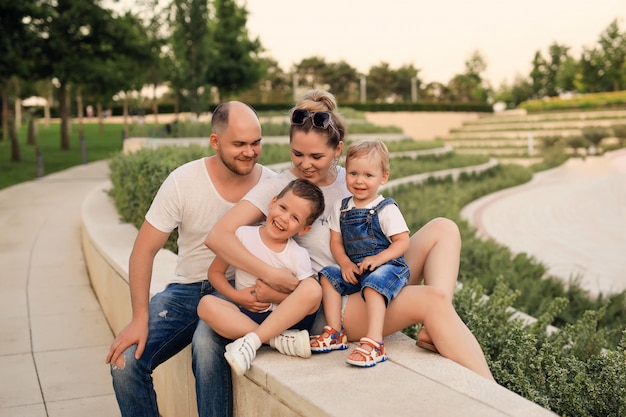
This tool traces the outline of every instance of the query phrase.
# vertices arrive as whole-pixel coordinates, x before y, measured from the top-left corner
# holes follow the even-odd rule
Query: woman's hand
[[[280,292],[289,294],[299,285],[299,281],[288,268],[273,268],[275,272],[270,275],[262,277],[264,282],[275,290]]]
[[[258,278],[256,281],[256,297],[258,301],[263,302],[278,304],[280,304],[289,294],[281,292],[275,290]]]

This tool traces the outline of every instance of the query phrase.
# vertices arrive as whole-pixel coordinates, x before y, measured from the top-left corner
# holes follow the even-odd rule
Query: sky
[[[258,37],[265,50],[265,55],[274,58],[283,70],[289,71],[294,64],[313,56],[323,57],[327,63],[344,61],[362,73],[367,73],[370,67],[385,62],[393,69],[410,64],[419,70],[418,77],[425,83],[437,81],[446,84],[456,75],[465,72],[464,65],[474,51],[479,50],[488,65],[482,76],[496,89],[504,82],[512,83],[517,75],[527,76],[532,68],[531,63],[536,52],[540,50],[544,57],[548,57],[548,48],[554,42],[569,46],[573,56],[578,59],[584,47],[594,47],[600,36],[613,20],[617,19],[622,32],[626,32],[626,0],[353,0],[316,0],[309,2],[298,2],[290,0],[237,0],[239,4],[245,4],[249,13],[247,25],[250,37]],[[133,0],[120,0],[121,5],[133,5]]]
[[[487,69],[482,75],[495,89],[504,81],[512,83],[517,74],[527,76],[531,70],[533,57],[538,50],[547,58],[549,45],[555,42],[569,46],[574,57],[578,59],[583,47],[592,47],[612,21],[617,19],[622,32],[626,32],[626,0],[437,0],[433,1],[417,0],[317,0],[310,2],[296,2],[288,0],[247,0],[249,35],[259,38],[268,55],[277,60],[281,68],[286,71],[304,58],[319,56],[330,62],[344,61],[362,73],[367,73],[370,67],[386,61],[392,69],[411,64],[419,70],[419,78],[426,83],[435,81],[447,83],[454,75],[464,73],[464,65],[474,50],[479,50],[487,62]]]

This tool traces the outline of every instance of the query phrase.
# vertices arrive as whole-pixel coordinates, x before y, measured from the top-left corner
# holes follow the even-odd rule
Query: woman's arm
[[[264,215],[257,207],[247,200],[243,200],[238,203],[223,216],[212,229],[205,240],[205,245],[227,263],[252,274],[258,277],[278,291],[285,292],[290,292],[294,290],[299,282],[287,268],[273,268],[253,255],[234,234],[239,226],[255,224],[263,220]]]

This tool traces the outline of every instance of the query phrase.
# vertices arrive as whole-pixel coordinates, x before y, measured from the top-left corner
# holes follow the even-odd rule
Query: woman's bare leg
[[[409,284],[417,285],[423,282],[428,285],[441,289],[451,301],[456,287],[459,269],[461,245],[461,237],[457,224],[447,218],[435,218],[421,228],[411,237],[409,249],[405,255],[406,262],[409,266],[411,273]],[[432,339],[424,326],[417,337],[420,341],[431,343]]]
[[[443,291],[451,301],[455,290],[459,269],[461,245],[461,237],[457,224],[450,220],[445,218],[435,218],[421,228],[411,237],[409,248],[405,255],[405,259],[410,269],[411,273],[409,284],[416,285],[423,282],[427,285],[434,286]]]
[[[487,378],[493,380],[483,352],[476,339],[457,314],[446,294],[439,289],[429,286],[419,286],[411,285],[402,289],[398,296],[390,303],[385,317],[384,334],[387,335],[403,329],[415,323],[423,323],[428,327],[430,336],[442,355]],[[363,317],[367,314],[365,304],[360,297],[352,295],[348,300],[344,315],[344,324],[349,340],[358,340],[367,333],[367,324]]]

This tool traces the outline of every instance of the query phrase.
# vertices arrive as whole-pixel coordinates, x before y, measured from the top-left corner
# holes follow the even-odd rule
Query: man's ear
[[[311,230],[312,229],[312,225],[309,225],[305,227],[300,231],[296,234],[300,236],[305,234]]]
[[[209,140],[210,146],[215,150],[217,150],[219,146],[219,139],[217,134],[213,133],[210,134]]]

